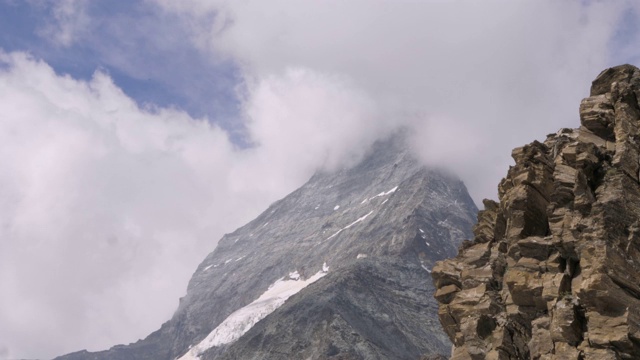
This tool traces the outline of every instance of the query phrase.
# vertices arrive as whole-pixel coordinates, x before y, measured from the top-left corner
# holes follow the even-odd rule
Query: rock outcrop
[[[437,291],[435,296],[439,304],[439,320],[454,345],[451,359],[471,359],[640,359],[640,146],[640,70],[628,64],[604,70],[593,82],[590,96],[580,104],[581,126],[577,129],[562,129],[545,140],[514,149],[512,153],[515,162],[499,185],[499,202],[484,200],[485,209],[479,213],[473,241],[464,241],[456,258],[436,263],[432,275]]]

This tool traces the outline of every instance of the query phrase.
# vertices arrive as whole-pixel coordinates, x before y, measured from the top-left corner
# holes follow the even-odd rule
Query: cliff
[[[577,129],[562,129],[542,142],[535,141],[511,152],[515,162],[499,185],[499,202],[484,200],[485,209],[479,213],[473,240],[464,242],[455,258],[437,263],[432,274],[437,290],[435,297],[439,303],[439,320],[454,345],[451,359],[637,359],[640,355],[640,196],[639,174],[640,136],[640,70],[630,64],[604,70],[593,82],[590,95],[580,105],[581,126]]]

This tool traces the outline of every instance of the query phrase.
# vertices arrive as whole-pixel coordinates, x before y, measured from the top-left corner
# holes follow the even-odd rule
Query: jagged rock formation
[[[217,247],[198,267],[174,316],[157,331],[135,343],[96,353],[82,351],[57,358],[66,360],[97,359],[119,360],[257,359],[409,359],[449,352],[450,343],[437,323],[437,308],[428,272],[436,261],[454,255],[462,240],[471,235],[471,228],[477,211],[462,182],[423,167],[411,156],[404,143],[404,136],[398,135],[376,144],[359,165],[334,173],[318,173],[299,189],[273,204],[253,221],[222,238]]]
[[[590,96],[580,104],[580,129],[563,129],[548,136],[544,143],[535,142],[512,151],[515,162],[499,185],[499,203],[485,199],[485,209],[479,213],[473,241],[464,241],[457,257],[437,264],[432,274],[437,290],[435,296],[440,304],[439,313],[440,322],[454,345],[451,359],[640,359],[640,120],[640,70],[628,64],[605,70],[594,80]]]

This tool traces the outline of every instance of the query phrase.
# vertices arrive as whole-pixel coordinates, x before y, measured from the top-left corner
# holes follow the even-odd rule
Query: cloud
[[[395,127],[390,123],[376,121],[378,109],[375,103],[347,80],[337,76],[318,73],[304,68],[290,68],[283,74],[266,77],[250,90],[250,97],[245,105],[250,138],[259,145],[259,150],[271,154],[277,154],[277,158],[269,158],[270,163],[279,163],[282,168],[315,170],[319,164],[327,170],[334,170],[346,164],[353,163],[367,150],[366,146],[358,148],[357,144],[369,143]],[[298,156],[292,156],[291,150],[300,150],[302,154]],[[346,155],[355,156],[351,159],[345,159]]]
[[[88,5],[87,0],[58,0],[50,4],[36,3],[37,6],[41,6],[50,7],[50,10],[52,18],[39,30],[39,34],[44,37],[49,39],[54,43],[62,47],[68,47],[72,45],[82,37],[90,24],[90,18],[86,12]]]
[[[0,58],[0,179],[0,252],[0,349],[13,356],[46,358],[83,348],[98,350],[146,336],[171,316],[194,268],[216,245],[218,239],[258,214],[270,203],[301,185],[317,168],[335,168],[347,164],[344,159],[356,160],[385,129],[370,128],[361,134],[354,131],[365,126],[376,107],[346,81],[299,69],[275,78],[266,78],[247,88],[252,95],[246,101],[246,115],[254,146],[243,150],[231,143],[226,132],[202,119],[193,119],[181,111],[153,107],[141,108],[121,91],[105,73],[97,72],[88,83],[56,74],[47,64],[20,53],[1,53]],[[315,115],[314,122],[301,121]]]
[[[610,46],[622,14],[639,7],[631,1],[616,2],[492,1],[404,1],[398,2],[371,0],[313,2],[280,0],[274,2],[189,0],[179,2],[155,0],[166,11],[179,14],[191,25],[193,43],[203,49],[225,54],[237,60],[249,82],[287,73],[287,69],[304,67],[325,75],[346,78],[376,105],[377,116],[370,123],[391,122],[410,123],[422,139],[414,140],[421,156],[431,164],[447,164],[463,177],[477,202],[485,197],[496,198],[498,180],[506,173],[511,149],[555,131],[560,127],[576,127],[578,123],[577,110],[580,99],[587,95],[590,82],[604,67],[616,64],[616,58],[610,58]],[[625,51],[637,48],[627,45]]]
[[[0,281],[3,291],[0,319],[0,345],[9,346],[12,353],[41,357],[49,357],[85,344],[95,349],[141,337],[159,325],[158,315],[168,317],[184,287],[176,287],[175,283],[185,284],[202,251],[212,248],[220,234],[220,225],[229,218],[217,205],[226,202],[225,179],[214,172],[226,172],[232,161],[232,148],[223,131],[203,121],[196,121],[179,112],[161,109],[140,109],[116,87],[105,74],[99,73],[88,83],[57,75],[45,64],[18,53],[1,55],[0,90],[0,162],[3,168],[0,172],[0,238]]]
[[[238,104],[235,94],[235,86],[238,82],[234,63],[214,54],[201,52],[188,41],[188,24],[182,23],[178,17],[141,1],[75,0],[50,1],[30,0],[26,1],[0,0],[0,46],[6,51],[26,51],[44,60],[58,72],[70,74],[74,77],[88,80],[97,68],[108,73],[115,83],[140,104],[158,104],[165,107],[177,107],[195,117],[207,116],[209,120],[234,133],[235,139],[240,138],[244,129],[236,120],[238,113]]]
[[[563,127],[576,127],[579,98],[587,95],[590,82],[604,67],[618,61],[610,56],[612,37],[620,31],[616,21],[632,2],[566,2],[366,1],[246,1],[148,0],[144,6],[160,6],[164,16],[178,16],[198,51],[212,56],[211,62],[233,60],[241,73],[237,103],[240,122],[252,147],[244,148],[229,140],[228,133],[204,119],[194,119],[181,110],[138,104],[115,85],[110,74],[98,71],[88,82],[56,74],[48,64],[21,53],[0,54],[0,220],[0,349],[11,356],[46,358],[82,348],[98,350],[144,337],[171,316],[197,263],[215,247],[220,236],[251,219],[272,202],[301,185],[317,168],[334,169],[354,163],[374,140],[400,126],[412,126],[414,149],[427,164],[447,167],[463,177],[475,200],[495,196],[498,179],[506,174],[511,149]],[[146,60],[137,58],[135,66],[124,56],[122,68],[134,74]],[[630,36],[623,45],[626,58],[634,57]],[[150,27],[129,28],[136,39]],[[70,42],[87,40],[71,31]],[[177,46],[173,37],[156,45]],[[154,77],[162,66],[147,74]]]

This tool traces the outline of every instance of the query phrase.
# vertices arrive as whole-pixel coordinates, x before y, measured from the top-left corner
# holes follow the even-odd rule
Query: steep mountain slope
[[[434,291],[429,281],[425,281],[426,270],[412,262],[389,258],[366,258],[331,272],[325,277],[302,291],[265,319],[257,324],[236,342],[231,345],[219,359],[274,359],[289,358],[312,359],[338,358],[343,359],[419,359],[421,355],[437,353],[446,354],[450,353],[450,344],[439,328],[436,303],[430,300]],[[215,350],[204,354],[203,359],[217,359]]]
[[[500,203],[485,200],[485,210],[479,214],[473,242],[466,242],[457,257],[437,264],[432,274],[437,288],[440,321],[455,346],[452,359],[640,359],[640,135],[640,70],[629,64],[605,70],[593,82],[590,96],[580,104],[581,128],[565,129],[548,136],[544,143],[536,142],[514,150],[512,155],[516,162],[499,185]]]
[[[408,152],[402,135],[377,143],[363,161],[354,167],[334,173],[317,173],[302,187],[271,206],[253,221],[222,238],[217,247],[199,266],[189,283],[187,291],[172,319],[144,340],[98,353],[78,352],[58,359],[176,359],[213,358],[228,351],[242,351],[242,358],[287,358],[307,347],[310,358],[336,357],[357,348],[357,336],[368,340],[364,350],[350,354],[354,359],[369,353],[387,354],[400,346],[407,346],[406,356],[440,351],[450,346],[438,328],[420,313],[430,308],[435,319],[435,302],[431,301],[428,271],[437,260],[454,255],[461,240],[470,234],[471,225],[475,218],[476,208],[461,182],[422,167]],[[271,340],[256,343],[256,333],[267,328],[270,334],[284,335],[277,327],[283,321],[294,325],[288,335],[289,343],[277,349]],[[364,326],[369,320],[355,316],[381,316],[386,313],[390,316],[404,313],[401,317],[373,319],[370,324],[390,329],[390,321],[403,330],[390,333],[384,342],[375,328]],[[341,326],[332,327],[326,344],[314,343],[314,336],[327,335],[326,331],[309,325],[308,320],[327,324],[339,321]],[[377,288],[373,298],[365,299],[360,296],[370,288]],[[406,298],[407,310],[396,308]],[[301,289],[276,313],[270,314]],[[415,319],[425,319],[421,327]],[[252,328],[261,319],[260,326]],[[234,343],[246,345],[234,347]]]

